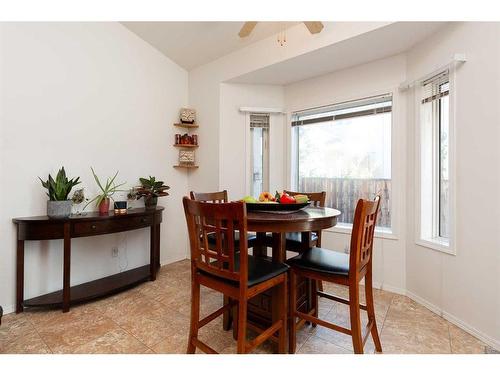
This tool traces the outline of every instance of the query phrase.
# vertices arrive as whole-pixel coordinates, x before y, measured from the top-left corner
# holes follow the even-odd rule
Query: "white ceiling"
[[[359,36],[277,63],[230,80],[229,82],[242,83],[283,85],[326,74],[338,70],[372,61],[397,54],[406,51],[420,41],[438,31],[447,22],[398,22]]]
[[[238,33],[244,22],[122,22],[123,25],[187,70],[200,66],[255,42],[276,34],[281,30],[297,24],[299,22],[259,22],[249,36],[245,38],[239,38]]]

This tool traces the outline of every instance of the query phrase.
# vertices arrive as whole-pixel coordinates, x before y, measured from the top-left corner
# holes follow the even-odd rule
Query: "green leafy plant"
[[[139,199],[143,197],[148,198],[153,197],[168,196],[169,193],[165,191],[170,189],[170,187],[165,185],[163,181],[156,181],[156,178],[152,176],[149,176],[149,179],[145,178],[140,178],[141,186],[136,187],[135,190],[136,194],[136,198]]]
[[[84,209],[90,204],[94,201],[96,206],[100,206],[101,202],[108,198],[112,200],[112,197],[116,192],[123,191],[123,190],[118,189],[122,186],[126,184],[126,182],[119,184],[115,184],[115,180],[118,174],[118,170],[112,178],[107,177],[105,185],[102,183],[91,166],[92,173],[95,180],[101,192],[84,206]]]
[[[50,201],[63,201],[68,200],[69,194],[74,186],[80,183],[79,177],[72,179],[68,179],[65,171],[63,166],[58,172],[55,181],[49,173],[48,178],[45,182],[39,177],[43,187],[48,190],[47,194]]]

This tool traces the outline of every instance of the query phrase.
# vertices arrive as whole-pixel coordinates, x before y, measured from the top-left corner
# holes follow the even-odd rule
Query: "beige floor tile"
[[[7,315],[2,318],[2,324],[0,327],[0,349],[4,343],[5,344],[9,342],[14,341],[25,336],[26,335],[35,331],[35,329],[26,315],[27,314],[16,314],[12,313]]]
[[[321,326],[317,326],[316,330],[313,335],[345,349],[351,351],[353,350],[352,337],[349,335]],[[337,304],[324,319],[335,324],[350,329],[350,319],[349,306],[342,304]],[[373,353],[375,349],[371,334],[365,343],[364,350],[365,353]],[[368,318],[365,312],[361,310],[361,323],[363,328],[362,335],[366,332],[365,327],[368,322]],[[377,316],[377,320],[383,321],[383,319]],[[379,332],[380,334],[380,327]]]
[[[173,313],[164,307],[153,310],[147,309],[147,305],[142,309],[137,311],[133,314],[116,320],[120,327],[121,327],[134,336],[147,346],[150,348],[162,340],[170,336],[180,329],[179,324],[172,323],[174,319],[177,318],[177,314]],[[183,325],[188,326],[187,320],[183,320]]]
[[[88,317],[71,319],[65,316],[57,320],[52,321],[48,324],[38,328],[37,330],[41,337],[44,341],[54,353],[72,353],[79,347],[104,335],[117,328],[117,326],[112,320],[105,318],[95,318]]]
[[[315,336],[311,336],[297,352],[297,354],[352,354],[352,352],[325,340]]]
[[[451,353],[450,340],[448,322],[417,303],[406,297],[402,296],[396,296],[393,300],[382,329],[381,340],[384,353],[411,353],[422,354],[445,353]]]
[[[98,353],[103,354],[122,354],[145,353],[149,348],[147,347],[134,337],[121,328],[117,327],[116,328],[106,333],[102,336],[96,339],[86,343],[80,346],[73,351],[73,353],[80,354],[94,354]]]
[[[51,353],[49,348],[36,331],[32,330],[31,332],[26,332],[23,336],[13,340],[0,341],[0,353],[5,354],[47,354]],[[3,321],[2,324],[3,327]]]
[[[62,314],[61,310],[39,310],[29,309],[21,315],[9,314],[4,317],[0,329],[0,353],[175,353],[186,353],[190,310],[190,261],[180,261],[161,268],[156,281],[144,283],[130,290],[86,304],[72,307],[70,312]],[[380,290],[374,290],[376,316],[384,353],[484,353],[486,345],[409,298]],[[297,353],[352,353],[352,337],[325,328],[306,325],[297,331]],[[222,330],[222,316],[200,329],[199,338],[218,351],[224,353],[236,353],[236,343],[231,332]],[[320,297],[320,317],[349,328],[350,323],[348,307]],[[201,287],[201,318],[222,306],[222,294]],[[325,282],[325,291],[348,299],[348,288]],[[276,345],[269,341],[253,351],[258,354],[275,353]],[[370,337],[365,347],[365,352],[373,352],[373,343]],[[362,311],[361,316],[363,325],[367,322],[366,312]],[[249,331],[248,338],[253,338],[256,334]],[[365,299],[362,287],[360,301]]]
[[[452,353],[461,354],[484,354],[486,349],[484,343],[453,324],[449,323],[449,327],[451,344],[451,349]]]

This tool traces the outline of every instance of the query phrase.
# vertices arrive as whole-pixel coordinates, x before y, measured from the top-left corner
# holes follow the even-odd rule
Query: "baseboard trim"
[[[10,305],[8,306],[4,306],[3,309],[3,314],[5,318],[5,315],[15,312],[15,305]]]
[[[500,350],[500,341],[496,340],[471,326],[455,316],[447,312],[414,293],[410,291],[406,291],[406,296],[418,303],[422,305],[443,318],[453,324],[485,343],[496,350]]]

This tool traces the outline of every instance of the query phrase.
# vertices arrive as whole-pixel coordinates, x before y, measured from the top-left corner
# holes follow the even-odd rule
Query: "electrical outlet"
[[[113,247],[111,250],[111,256],[114,257],[118,257],[119,250],[118,247]]]

